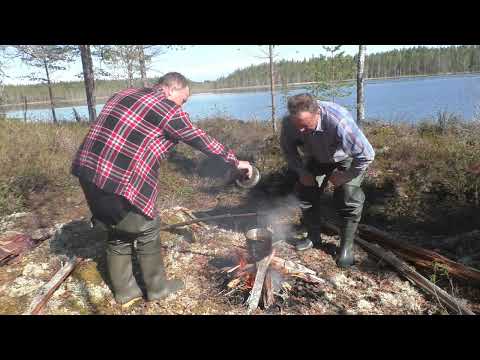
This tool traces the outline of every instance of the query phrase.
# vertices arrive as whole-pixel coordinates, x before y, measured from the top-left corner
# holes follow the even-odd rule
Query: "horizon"
[[[264,63],[268,61],[265,53],[266,45],[187,45],[185,50],[171,50],[154,58],[147,73],[147,78],[156,78],[167,72],[176,71],[181,73],[194,82],[201,83],[207,81],[214,81],[227,76],[237,70]],[[275,45],[274,51],[275,61],[297,61],[326,54],[321,45]],[[15,59],[4,65],[3,71],[7,75],[3,80],[3,85],[33,85],[42,83],[30,81],[24,78],[35,69],[25,64],[19,59]],[[52,81],[56,83],[83,81],[81,60],[79,56],[74,63],[67,65],[67,70],[53,72]],[[382,53],[397,49],[406,49],[421,46],[432,48],[452,45],[367,45],[367,54]],[[346,55],[355,55],[358,50],[358,45],[344,45],[342,49]],[[97,80],[124,80],[118,73],[108,78]],[[94,65],[98,66],[98,60],[94,59]]]

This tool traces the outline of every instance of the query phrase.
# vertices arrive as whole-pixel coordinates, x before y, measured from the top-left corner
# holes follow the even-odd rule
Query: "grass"
[[[376,150],[377,155],[365,181],[367,200],[364,216],[365,221],[380,222],[403,228],[414,226],[429,232],[451,233],[471,230],[480,225],[479,198],[480,178],[466,171],[469,165],[477,161],[480,150],[480,126],[477,122],[465,123],[453,115],[441,113],[436,118],[415,127],[402,124],[365,124],[364,131]],[[87,124],[67,123],[59,125],[2,120],[0,128],[0,216],[17,211],[28,211],[28,197],[33,192],[37,193],[51,189],[66,190],[78,186],[75,178],[70,175],[71,159],[89,128]],[[197,124],[220,141],[233,149],[241,159],[252,160],[261,172],[264,179],[285,179],[286,165],[281,153],[277,137],[271,135],[270,123],[245,122],[222,118],[212,118],[201,121]],[[164,161],[161,166],[160,186],[161,194],[178,203],[196,197],[195,179],[209,175],[214,167],[221,176],[225,170],[217,162],[212,165],[211,160],[186,145],[180,144],[172,155],[170,161]]]

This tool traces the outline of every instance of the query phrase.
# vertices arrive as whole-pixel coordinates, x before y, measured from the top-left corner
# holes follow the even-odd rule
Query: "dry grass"
[[[389,187],[394,189],[394,195],[382,215],[384,219],[394,222],[406,218],[410,222],[442,224],[444,217],[458,210],[460,214],[467,214],[469,226],[478,226],[478,194],[480,186],[478,177],[465,171],[469,165],[477,159],[480,152],[480,126],[475,123],[466,125],[444,115],[439,121],[414,127],[403,125],[366,124],[364,128],[365,133],[376,149],[377,156],[365,182],[367,188],[378,193],[387,192]],[[70,166],[73,155],[88,129],[87,125],[72,123],[59,125],[28,123],[4,120],[0,124],[0,216],[17,211],[25,211],[30,194],[53,188],[66,190],[72,186],[77,186],[76,180],[70,175]],[[284,178],[286,167],[279,146],[277,137],[272,136],[270,124],[238,121],[220,118],[202,120],[197,124],[220,141],[233,149],[240,158],[254,161],[265,179],[274,174],[276,180]],[[194,186],[208,181],[209,169],[217,167],[218,173],[223,171],[217,163],[212,166],[206,156],[197,152],[185,145],[180,145],[169,161],[162,163],[160,181],[161,199],[167,206],[180,205],[193,200],[198,194]],[[369,199],[374,202],[371,193]]]

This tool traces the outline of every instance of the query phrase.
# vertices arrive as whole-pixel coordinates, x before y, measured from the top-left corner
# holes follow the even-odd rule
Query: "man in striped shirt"
[[[296,245],[297,250],[302,251],[321,244],[319,220],[320,197],[329,181],[334,187],[334,202],[337,213],[342,220],[340,249],[336,259],[339,267],[350,267],[354,262],[353,247],[354,237],[361,217],[365,196],[361,188],[361,184],[368,167],[374,159],[375,154],[371,145],[346,109],[334,103],[317,101],[309,94],[301,94],[288,98],[288,116],[284,119],[281,137],[281,144],[289,165],[289,169],[294,171],[298,176],[299,180],[296,187],[296,192],[301,202],[303,217],[302,221],[308,230],[308,237]],[[300,157],[299,146],[302,150],[304,157]],[[320,185],[316,180],[320,176]]]
[[[132,253],[135,249],[146,287],[148,300],[158,300],[182,288],[184,284],[179,280],[167,280],[164,269],[160,240],[160,221],[156,207],[158,187],[159,164],[180,140],[207,155],[220,159],[250,177],[253,170],[249,162],[238,160],[233,152],[190,122],[189,115],[181,109],[190,94],[187,78],[178,73],[167,73],[151,88],[130,88],[116,93],[107,101],[97,119],[91,126],[73,161],[72,174],[78,177],[92,214],[92,222],[108,232],[107,249],[107,263],[113,292],[117,302],[127,306],[141,297],[142,293],[132,273]]]

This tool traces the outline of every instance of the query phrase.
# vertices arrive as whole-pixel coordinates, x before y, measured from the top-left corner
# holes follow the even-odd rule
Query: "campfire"
[[[260,306],[267,310],[278,301],[285,303],[287,299],[301,302],[307,298],[318,299],[323,292],[322,288],[325,281],[317,276],[316,272],[300,264],[282,258],[275,255],[275,248],[276,244],[272,244],[272,231],[265,229],[252,229],[246,233],[247,243],[247,251],[238,251],[234,257],[234,266],[225,267],[220,270],[222,278],[222,293],[227,297],[237,297],[243,300],[247,298],[245,303],[248,308],[248,314],[254,311]]]

